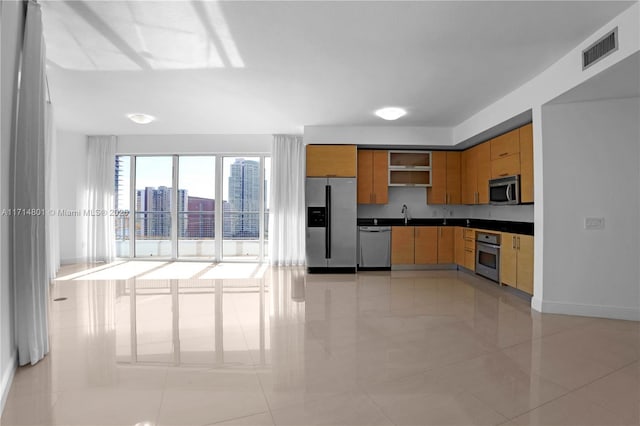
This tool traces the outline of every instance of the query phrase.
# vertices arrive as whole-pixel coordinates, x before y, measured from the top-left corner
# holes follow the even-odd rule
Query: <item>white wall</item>
[[[86,187],[87,137],[81,134],[62,131],[57,131],[57,140],[58,200],[57,204],[58,209],[69,210],[83,210],[87,208],[84,198]],[[84,262],[85,258],[86,239],[84,229],[84,221],[82,216],[59,216],[60,254],[61,264]]]
[[[544,298],[542,302],[542,311],[568,313],[640,320],[640,239],[640,128],[638,122],[640,115],[640,98],[630,98],[544,106],[542,110],[544,158],[544,196],[545,200],[544,223]],[[584,230],[584,217],[602,217],[606,222],[603,230]]]
[[[433,205],[426,204],[426,188],[422,187],[389,187],[388,198],[388,203],[384,205],[372,205],[358,204],[358,218],[402,218],[403,216],[401,212],[403,203],[407,205],[410,218],[443,218],[445,214],[447,218],[456,217],[466,217],[462,212],[466,210],[466,206],[445,206]]]
[[[0,58],[0,97],[1,103],[0,116],[0,208],[6,209],[11,206],[10,199],[11,191],[10,187],[11,177],[10,173],[11,143],[15,131],[16,101],[17,94],[16,85],[19,55],[21,48],[24,17],[24,4],[20,2],[1,2],[0,7],[1,13]],[[14,322],[12,280],[11,274],[12,256],[10,232],[10,217],[2,215],[0,219],[0,399],[0,412],[4,406],[16,366],[16,348],[14,338]]]
[[[270,153],[273,135],[260,135],[130,135],[118,136],[117,154],[153,154],[208,153]]]
[[[406,126],[304,126],[304,144],[348,144],[394,146],[449,146],[453,145],[452,129],[448,127]]]
[[[439,205],[427,205],[426,200],[426,189],[413,187],[389,187],[389,202],[385,205],[376,205],[358,204],[358,218],[402,218],[401,209],[403,204],[407,205],[411,218],[441,218],[445,216],[449,218],[461,218],[484,219],[529,222],[533,222],[533,205],[503,206],[492,206],[488,205],[478,206],[456,205],[443,206]]]

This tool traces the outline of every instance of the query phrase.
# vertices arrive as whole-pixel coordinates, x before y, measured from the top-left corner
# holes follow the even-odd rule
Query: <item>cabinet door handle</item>
[[[517,240],[517,249],[520,250],[520,238],[518,235]]]
[[[516,237],[514,236],[512,236],[512,247],[515,251],[516,247]]]
[[[499,153],[499,157],[502,157],[508,155],[508,152],[505,152],[500,154]]]

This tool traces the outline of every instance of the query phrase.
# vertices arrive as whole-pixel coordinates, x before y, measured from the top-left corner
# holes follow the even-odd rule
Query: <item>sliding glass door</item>
[[[213,259],[215,255],[215,166],[216,160],[215,156],[178,156],[178,186],[185,195],[184,203],[178,205],[178,258],[206,259]]]
[[[226,260],[240,259],[255,260],[260,259],[260,202],[262,193],[261,162],[259,157],[223,157],[223,164],[223,201],[223,234],[222,257]]]
[[[189,155],[118,155],[115,162],[116,174],[115,188],[117,209],[131,211],[131,218],[127,214],[116,217],[116,249],[118,258],[141,258],[261,261],[267,256],[270,158],[263,155],[241,156]]]
[[[173,182],[173,158],[169,156],[137,156],[135,164],[135,257],[146,258],[154,257],[163,258],[172,258],[172,206],[175,202],[175,198]],[[182,202],[182,195],[179,190],[178,199]]]

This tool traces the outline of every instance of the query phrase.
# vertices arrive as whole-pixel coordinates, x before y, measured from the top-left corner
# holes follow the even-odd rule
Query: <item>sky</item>
[[[188,196],[195,196],[205,198],[215,199],[215,156],[179,156],[179,189],[187,189]],[[172,156],[136,156],[136,189],[142,189],[146,187],[172,186]],[[228,200],[228,177],[230,173],[230,166],[235,162],[236,158],[244,158],[258,161],[260,157],[250,157],[223,157],[223,200]],[[129,174],[130,166],[129,157],[125,155],[124,170],[122,181],[123,188],[129,188],[130,182]],[[121,209],[129,209],[129,197],[122,197]],[[268,181],[270,172],[270,161],[266,162],[265,176]]]

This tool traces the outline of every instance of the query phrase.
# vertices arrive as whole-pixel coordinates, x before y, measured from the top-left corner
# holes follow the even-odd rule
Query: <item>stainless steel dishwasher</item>
[[[391,230],[391,226],[359,226],[359,268],[390,268]]]

